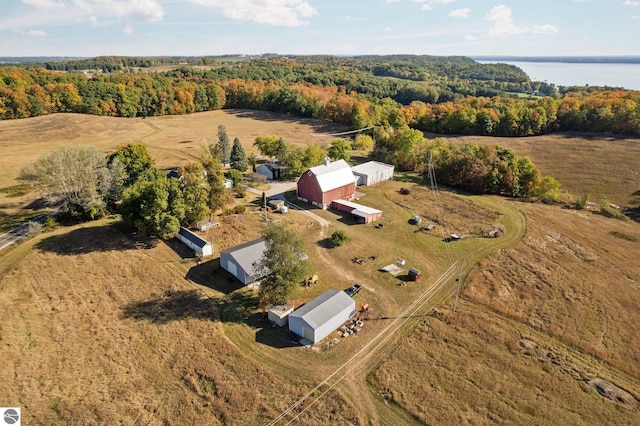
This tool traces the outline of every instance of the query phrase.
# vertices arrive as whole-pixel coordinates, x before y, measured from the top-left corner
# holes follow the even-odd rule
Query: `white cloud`
[[[307,25],[309,22],[303,19],[317,15],[317,11],[305,1],[301,0],[237,0],[233,1],[221,0],[193,0],[191,1],[202,6],[215,7],[221,9],[224,16],[234,20],[243,21],[248,21],[277,26],[296,26]]]
[[[386,3],[395,3],[401,1],[399,0],[386,0]]]
[[[88,18],[89,22],[93,25],[96,25],[97,23],[97,18],[95,16],[91,16]]]
[[[506,38],[510,36],[526,33],[543,34],[554,34],[558,32],[558,30],[555,26],[548,24],[538,25],[534,25],[531,27],[521,27],[514,23],[512,16],[512,12],[510,8],[504,5],[500,5],[492,8],[490,12],[486,16],[487,20],[494,22],[494,26],[490,28],[488,33],[489,37],[497,37]]]
[[[556,34],[559,30],[554,26],[550,24],[545,24],[543,25],[534,25],[532,28],[532,32],[535,34]]]
[[[23,32],[23,34],[31,36],[41,37],[45,37],[48,35],[45,31],[39,30],[31,30]]]
[[[391,27],[385,27],[384,30],[386,32],[390,32],[392,31]]]
[[[640,2],[636,1],[629,0],[625,0],[624,5],[627,6],[639,6],[640,4]]]
[[[458,17],[465,18],[469,16],[472,9],[468,8],[460,8],[462,9],[457,9],[451,12],[450,12],[448,16],[453,17]]]
[[[469,41],[473,41],[477,40],[477,37],[476,37],[472,35],[467,35],[466,37],[465,35],[465,40]]]
[[[424,4],[426,5],[423,5],[421,9],[424,10],[432,10],[432,6],[428,4]]]
[[[126,25],[123,29],[123,33],[127,34],[128,35],[132,35],[134,31],[134,28],[132,26],[128,25]]]
[[[103,16],[107,17],[128,18],[153,22],[161,21],[164,15],[164,10],[157,0],[22,0],[23,3],[41,9],[48,10],[58,8],[64,8],[68,11],[69,15],[87,14],[94,17]]]
[[[55,8],[64,7],[64,4],[57,1],[51,0],[22,0],[23,3],[40,9],[44,9],[47,10]]]

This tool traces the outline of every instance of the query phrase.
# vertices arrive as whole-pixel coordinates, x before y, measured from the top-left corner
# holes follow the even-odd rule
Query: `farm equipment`
[[[304,279],[304,286],[307,287],[311,286],[312,284],[316,284],[318,281],[318,276],[314,274],[314,275],[309,276]]]

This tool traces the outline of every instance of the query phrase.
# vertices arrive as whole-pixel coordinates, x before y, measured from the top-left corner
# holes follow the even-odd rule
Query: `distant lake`
[[[494,63],[499,62],[517,66],[523,70],[533,81],[544,81],[560,86],[600,86],[621,87],[634,90],[640,90],[640,64],[598,63],[576,63],[554,62],[535,62],[478,60],[479,63]]]

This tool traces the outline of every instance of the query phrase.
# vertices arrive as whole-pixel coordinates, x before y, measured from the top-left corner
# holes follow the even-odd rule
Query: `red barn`
[[[350,200],[354,198],[355,194],[355,178],[350,167],[344,160],[340,160],[332,162],[326,157],[324,164],[310,168],[303,173],[299,179],[297,185],[297,198],[301,200],[312,204],[323,209],[327,209],[333,200]]]

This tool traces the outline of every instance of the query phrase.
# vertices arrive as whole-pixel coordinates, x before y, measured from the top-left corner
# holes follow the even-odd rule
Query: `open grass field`
[[[500,145],[510,149],[519,154],[530,157],[543,174],[556,178],[565,190],[577,196],[588,194],[591,201],[598,203],[603,199],[625,206],[640,206],[640,138],[606,136],[590,134],[578,134],[564,133],[532,137],[500,138],[473,136],[446,137],[456,143],[471,143],[481,145]],[[428,134],[429,139],[440,135]]]
[[[361,203],[384,211],[381,227],[355,225],[348,216],[315,209],[308,213],[291,210],[288,215],[270,214],[270,219],[283,221],[304,235],[311,267],[321,278],[317,285],[301,289],[294,303],[300,305],[330,288],[345,288],[357,282],[364,286],[355,303],[371,305],[362,332],[331,346],[324,342],[310,349],[292,343],[287,333],[268,326],[258,308],[256,297],[221,270],[217,257],[200,262],[178,242],[160,243],[141,239],[122,229],[115,218],[54,229],[0,253],[0,341],[2,356],[0,403],[19,407],[27,424],[267,424],[317,385],[324,383],[287,417],[294,424],[637,424],[640,409],[620,390],[618,403],[605,398],[585,383],[599,377],[640,399],[640,349],[635,321],[640,309],[640,227],[636,222],[611,219],[595,214],[492,197],[466,197],[444,192],[433,194],[415,176],[399,174],[395,181],[362,190]],[[215,140],[217,124],[224,124],[231,138],[238,136],[248,149],[256,135],[276,134],[293,143],[329,143],[310,134],[336,130],[321,123],[250,111],[219,111],[189,116],[134,120],[64,115],[0,123],[0,146],[13,160],[0,159],[9,172],[0,179],[0,205],[7,219],[23,213],[33,194],[22,194],[14,179],[19,169],[49,150],[68,144],[92,144],[107,153],[120,143],[146,142],[160,167],[170,167],[197,156],[203,139]],[[218,218],[222,225],[204,234],[214,241],[215,253],[259,236],[264,218],[247,198],[248,213]],[[453,278],[436,289],[433,284],[456,258],[466,259],[457,314],[452,312]],[[424,272],[422,281],[409,282],[378,270],[400,257]],[[340,248],[328,247],[327,238],[335,229],[345,229],[353,240]],[[433,288],[433,296],[408,316],[405,308]],[[410,221],[415,214],[437,227],[426,233]],[[485,230],[497,227],[506,231],[497,239],[479,237]],[[443,238],[455,232],[466,238],[446,244]],[[347,364],[350,374],[330,376]],[[13,140],[28,139],[32,144],[14,145]],[[545,174],[547,165],[532,157]],[[561,145],[556,156],[572,147]]]

